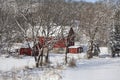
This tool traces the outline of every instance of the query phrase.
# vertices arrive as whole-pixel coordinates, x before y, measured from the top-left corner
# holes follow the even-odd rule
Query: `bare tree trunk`
[[[39,51],[40,55],[38,55],[38,58],[36,62],[36,67],[39,67],[39,65],[42,66],[43,62],[43,53],[44,49],[43,47],[40,53]]]
[[[39,65],[39,64],[40,63],[36,62],[36,66],[38,69]]]
[[[40,61],[40,66],[44,65],[43,64],[43,57],[44,55],[43,54],[44,48],[42,48],[41,55],[40,56],[42,57],[37,60]]]
[[[48,63],[49,63],[49,49],[47,49],[47,54],[45,58],[45,62]]]
[[[93,57],[93,52],[92,54],[93,48],[93,41],[90,41],[89,51],[88,49],[87,54],[87,58],[89,59]]]
[[[37,61],[37,57],[35,53],[35,50],[33,48],[32,52],[32,56],[34,56],[35,62],[36,63],[36,67],[38,67]]]
[[[89,48],[87,52],[87,58],[89,59],[93,57],[93,52],[92,54],[93,48],[94,43],[93,45],[94,42],[94,39],[96,34],[98,30],[98,27],[96,27],[92,36],[91,37],[90,44]]]
[[[68,62],[67,56],[68,52],[68,46],[66,46],[65,58],[65,64],[69,63]]]

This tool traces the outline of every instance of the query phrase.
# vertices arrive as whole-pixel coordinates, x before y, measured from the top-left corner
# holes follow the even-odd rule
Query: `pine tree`
[[[114,57],[116,53],[117,54],[118,54],[119,57],[120,47],[120,11],[117,11],[114,17],[114,24],[112,30],[111,28],[110,37],[110,47],[112,55],[112,57]]]

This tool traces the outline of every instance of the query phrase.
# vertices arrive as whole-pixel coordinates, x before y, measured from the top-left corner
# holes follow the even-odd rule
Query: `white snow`
[[[71,46],[68,48],[78,48],[82,46],[80,46]]]
[[[111,58],[106,47],[102,47],[101,49],[100,47],[101,52],[99,57],[95,57],[91,59],[85,59],[85,53],[77,54],[68,54],[68,60],[72,58],[75,58],[76,60],[76,64],[77,66],[73,68],[66,66],[63,64],[64,60],[64,54],[50,54],[50,59],[52,63],[51,65],[54,67],[58,64],[62,65],[62,68],[58,69],[56,68],[51,69],[47,68],[46,70],[41,71],[34,69],[32,70],[34,71],[30,72],[32,75],[28,76],[33,78],[30,80],[38,80],[38,75],[40,80],[120,80],[120,76],[119,78],[120,72],[120,59],[119,57]],[[12,71],[14,69],[21,70],[22,72],[18,73],[21,74],[23,74],[24,70],[23,72],[22,70],[27,66],[33,68],[34,68],[35,65],[34,58],[32,57],[28,57],[28,56],[21,58],[14,58],[12,57],[6,58],[3,56],[1,56],[0,59],[0,72]],[[33,74],[36,73],[37,75]],[[22,80],[24,79],[19,79]],[[24,75],[23,76],[24,78]]]
[[[119,80],[120,78],[119,79],[120,69],[120,60],[119,58],[115,59],[111,59],[112,58],[108,59],[99,59],[95,60],[97,59],[85,60],[80,61],[80,62],[76,68],[74,69],[68,69],[64,71],[64,75],[63,78],[64,76],[63,80],[75,80],[73,79],[78,80]]]
[[[110,54],[108,52],[108,48],[106,47],[101,47],[100,50],[100,55],[106,54]]]
[[[34,66],[35,66],[35,62],[33,58],[31,57],[29,58],[19,59],[11,57],[10,58],[6,58],[3,56],[4,57],[0,57],[0,71],[5,71],[3,72],[8,71],[15,69],[23,69],[27,66],[31,66],[29,67]]]
[[[21,46],[21,48],[26,48],[33,47],[34,46],[34,42],[32,41],[24,41],[24,42]]]

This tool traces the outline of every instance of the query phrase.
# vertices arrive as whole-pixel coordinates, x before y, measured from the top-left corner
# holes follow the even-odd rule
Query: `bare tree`
[[[98,37],[97,38],[98,35],[102,37],[104,35],[100,35],[99,33],[104,30],[107,30],[107,28],[106,28],[108,23],[107,19],[108,21],[110,14],[107,13],[109,13],[109,9],[103,4],[100,2],[99,2],[95,4],[93,3],[86,3],[81,7],[80,16],[79,14],[80,20],[79,18],[80,22],[80,27],[82,32],[83,30],[83,34],[84,34],[88,37],[89,47],[87,53],[88,51],[88,58],[92,58],[93,54],[92,52],[93,50],[93,45],[96,40],[97,40],[97,41],[101,39]]]
[[[74,27],[73,24],[75,19],[75,15],[76,11],[75,10],[74,11],[75,7],[71,2],[66,2],[59,4],[59,7],[61,7],[58,12],[59,12],[58,20],[60,20],[56,23],[59,24],[61,27],[61,39],[64,39],[62,40],[66,42],[64,42],[66,47],[65,56],[65,63],[68,63],[67,56],[68,52],[68,48],[71,44],[70,43],[74,42],[75,35],[73,29],[70,27]],[[71,31],[66,34],[66,29],[69,30]]]
[[[22,32],[23,32],[25,38],[27,35],[28,37],[27,33],[27,29],[30,29],[30,33],[29,35],[31,34],[32,39],[34,42],[33,46],[35,47],[29,47],[32,49],[32,53],[34,56],[36,64],[36,67],[39,67],[40,64],[42,67],[43,61],[44,49],[47,48],[47,52],[46,61],[47,63],[49,59],[49,52],[52,48],[55,42],[56,40],[57,42],[58,34],[60,34],[60,32],[58,30],[58,26],[55,22],[55,21],[57,18],[58,13],[57,10],[59,10],[54,8],[57,6],[58,2],[54,1],[41,2],[41,0],[38,5],[33,3],[28,3],[29,6],[25,9],[23,7],[22,11],[19,7],[19,14],[15,16],[15,20]],[[44,36],[44,43],[40,43],[38,38],[40,38],[37,36]],[[36,51],[36,47],[37,49],[37,54]],[[29,27],[24,27],[27,26]],[[36,11],[35,9],[36,7]],[[53,36],[54,34],[54,38]],[[38,45],[39,44],[41,45]]]
[[[21,35],[22,34],[20,34],[17,27],[15,27],[16,25],[15,20],[13,18],[14,13],[14,9],[11,9],[12,7],[9,2],[5,1],[1,1],[0,6],[1,6],[0,9],[0,42],[1,48],[2,50],[5,46],[7,49],[7,46],[10,46],[8,45],[14,42],[18,42],[16,41],[21,38],[17,37]]]

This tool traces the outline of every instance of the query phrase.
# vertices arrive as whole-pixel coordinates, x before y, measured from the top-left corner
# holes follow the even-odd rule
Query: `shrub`
[[[76,67],[77,65],[76,64],[76,60],[73,58],[72,57],[68,63],[68,66],[71,67]]]

